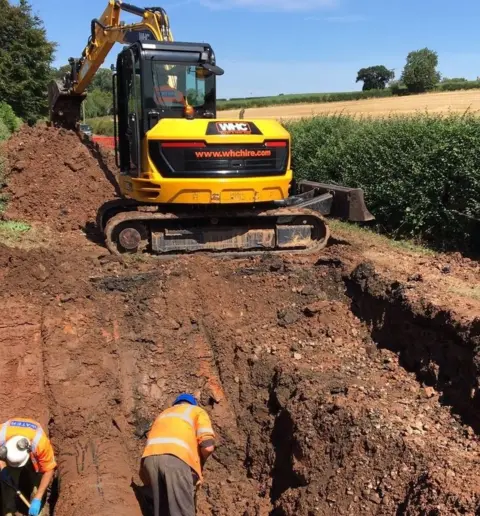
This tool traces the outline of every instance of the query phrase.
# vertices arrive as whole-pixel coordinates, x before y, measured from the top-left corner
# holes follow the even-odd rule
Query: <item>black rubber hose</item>
[[[120,8],[126,12],[140,16],[143,16],[146,11],[146,9],[131,5],[132,4],[124,3],[123,2],[120,4]]]

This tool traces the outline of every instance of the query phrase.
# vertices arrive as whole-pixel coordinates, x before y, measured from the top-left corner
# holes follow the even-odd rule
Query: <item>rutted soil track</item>
[[[58,455],[61,475],[60,495],[53,512],[57,516],[96,514],[140,515],[149,502],[136,474],[149,423],[181,390],[198,391],[219,435],[219,447],[207,467],[206,482],[199,496],[200,516],[238,514],[243,516],[340,514],[475,515],[480,512],[480,482],[478,478],[478,395],[480,328],[478,321],[460,321],[424,303],[413,303],[405,294],[407,286],[393,282],[369,263],[353,267],[344,259],[342,245],[333,244],[327,260],[279,259],[218,260],[197,256],[164,263],[153,260],[118,260],[84,238],[67,232],[47,249],[22,250],[0,247],[1,306],[8,315],[0,327],[2,377],[0,381],[1,415],[4,419],[14,414],[40,418],[48,426]],[[85,228],[96,200],[91,200],[72,223]],[[13,198],[11,210],[20,211]],[[46,213],[45,223],[56,216]]]

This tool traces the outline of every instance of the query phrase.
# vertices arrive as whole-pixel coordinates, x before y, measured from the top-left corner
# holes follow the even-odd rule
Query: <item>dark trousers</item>
[[[150,480],[153,493],[154,505],[154,516],[195,516],[196,512],[195,505],[195,493],[196,473],[184,462],[178,458],[172,455],[155,455],[144,458],[144,466]]]
[[[39,486],[42,475],[36,472],[30,459],[27,464],[21,468],[6,467],[6,469],[12,482],[22,493],[29,501],[34,488]],[[10,487],[3,482],[0,482],[0,488],[2,512],[2,516],[9,513],[14,513],[18,510],[26,508],[21,500],[17,499],[17,495],[13,488]]]

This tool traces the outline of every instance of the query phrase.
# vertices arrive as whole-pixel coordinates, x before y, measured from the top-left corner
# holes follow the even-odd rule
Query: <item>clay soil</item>
[[[318,114],[330,114],[341,113],[347,115],[381,117],[392,115],[406,115],[420,112],[439,113],[463,113],[467,111],[478,114],[480,107],[480,90],[433,93],[403,97],[399,97],[325,103],[319,103],[283,105],[261,108],[247,108],[245,114],[249,118],[295,119],[312,116]],[[239,110],[227,110],[218,112],[219,118],[238,118]]]
[[[152,258],[110,257],[95,233],[94,216],[99,203],[115,195],[112,157],[83,145],[74,134],[38,127],[20,132],[9,144],[8,210],[4,217],[30,221],[33,229],[19,239],[0,244],[0,305],[5,315],[1,323],[0,419],[19,416],[38,418],[48,429],[57,454],[60,482],[51,493],[50,512],[56,516],[150,514],[150,497],[138,477],[139,461],[151,421],[183,390],[196,392],[211,416],[218,438],[218,448],[207,466],[198,502],[199,516],[336,515],[478,515],[480,510],[479,452],[480,300],[473,286],[480,283],[479,263],[456,255],[433,255],[391,246],[385,240],[338,226],[329,247],[318,256],[223,259],[199,255],[167,261]]]

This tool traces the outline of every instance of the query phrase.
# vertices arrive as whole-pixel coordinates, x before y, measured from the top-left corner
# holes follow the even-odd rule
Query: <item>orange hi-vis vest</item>
[[[179,105],[183,106],[185,103],[185,98],[182,92],[174,88],[167,84],[154,88],[154,95],[156,103],[160,105],[166,104],[169,105]]]
[[[215,438],[210,419],[206,411],[199,407],[187,404],[179,404],[165,410],[156,419],[148,435],[147,443],[142,458],[154,455],[170,454],[176,456],[190,466],[198,475],[201,481],[203,479],[199,451],[199,446],[204,442]]]
[[[45,432],[40,424],[34,420],[22,418],[17,418],[9,420],[1,425],[0,430],[0,446],[3,446],[11,437],[21,436],[26,438],[30,441],[32,450],[30,456],[36,472],[45,473],[51,471],[57,467],[53,448]]]

